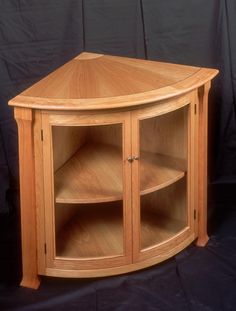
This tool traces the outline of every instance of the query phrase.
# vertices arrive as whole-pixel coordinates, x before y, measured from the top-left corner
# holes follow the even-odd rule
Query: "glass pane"
[[[151,247],[165,241],[174,236],[187,226],[187,144],[188,146],[187,137],[188,133],[187,116],[188,108],[184,107],[174,112],[140,121],[140,144],[141,148],[140,157],[140,168],[141,172],[140,177],[141,213],[141,249]]]
[[[103,257],[123,254],[123,193],[122,124],[114,124],[116,125],[86,126],[76,126],[72,127],[60,126],[55,126],[52,128],[54,156],[53,154],[54,168],[54,194],[55,206],[54,210],[55,222],[55,256],[73,258]]]

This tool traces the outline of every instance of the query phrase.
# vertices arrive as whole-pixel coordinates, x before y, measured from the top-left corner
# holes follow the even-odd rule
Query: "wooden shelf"
[[[151,212],[142,213],[141,224],[141,249],[143,250],[150,247],[154,246],[159,243],[161,243],[175,236],[175,235],[186,227],[185,221],[183,221],[162,215],[157,215],[159,214]]]
[[[56,240],[56,256],[75,258],[82,258],[101,257],[122,255],[123,251],[123,247],[122,204],[118,207],[116,202],[114,203],[106,203],[102,206],[89,206],[85,210],[84,206],[78,206],[78,211],[64,227],[58,232]]]
[[[114,256],[121,255],[123,252],[123,242],[122,211],[120,206],[113,206],[110,204],[100,208],[98,213],[96,208],[90,206],[88,209],[80,208],[78,212],[61,230],[57,235],[56,244],[56,256],[68,258],[86,258]],[[186,224],[182,221],[147,211],[143,216],[141,220],[141,250],[155,245],[169,239],[185,228]]]
[[[185,165],[184,160],[165,155],[149,152],[141,152],[140,174],[141,182],[141,195],[147,194],[163,188],[179,180],[185,176]]]
[[[110,145],[100,144],[90,144],[85,145],[55,173],[55,198],[57,203],[90,203],[109,202],[122,200],[122,149]],[[173,183],[185,176],[183,161],[168,156],[146,152],[141,153],[141,195],[155,191]]]
[[[55,197],[57,203],[89,203],[110,202],[120,200],[122,200],[122,152],[119,148],[103,144],[90,144],[83,145],[75,155],[64,164],[55,174]]]

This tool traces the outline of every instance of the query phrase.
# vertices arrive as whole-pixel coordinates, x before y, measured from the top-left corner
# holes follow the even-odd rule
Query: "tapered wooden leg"
[[[207,128],[208,126],[208,96],[210,87],[210,83],[207,83],[199,89],[199,123],[198,130],[199,128],[198,137],[198,173],[199,171],[198,178],[198,238],[196,242],[197,246],[205,246],[209,239],[207,232],[207,148],[208,144],[207,140],[208,132]]]
[[[35,192],[34,158],[33,126],[32,125],[33,121],[31,109],[23,108],[15,108],[15,116],[18,126],[19,148],[19,158],[20,180],[21,225],[22,251],[22,259],[23,277],[21,282],[21,286],[36,289],[40,286],[40,280],[37,271],[37,250],[36,227],[36,215]]]

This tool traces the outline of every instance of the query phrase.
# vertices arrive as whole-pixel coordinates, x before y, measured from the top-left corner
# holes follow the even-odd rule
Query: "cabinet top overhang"
[[[63,110],[84,110],[118,108],[145,104],[154,102],[180,95],[186,93],[203,85],[217,75],[218,70],[214,69],[197,67],[153,61],[84,52],[59,68],[11,100],[8,105],[38,109]]]

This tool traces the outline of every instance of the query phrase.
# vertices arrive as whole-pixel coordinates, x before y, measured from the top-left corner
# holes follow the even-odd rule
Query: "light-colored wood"
[[[144,151],[143,153],[141,150],[140,161],[140,194],[142,195],[147,194],[151,192],[159,190],[171,184],[184,177],[185,173],[185,160],[177,158],[166,155],[149,152]]]
[[[175,182],[183,178],[186,174],[179,175],[180,178],[172,179],[172,183],[164,183],[164,187],[153,187],[153,194],[139,198],[142,193],[142,181],[145,175],[142,170],[143,162],[142,153],[146,154],[146,150],[150,151],[154,160],[158,152],[163,151],[163,155],[164,159],[172,158],[172,163],[160,163],[161,170],[163,170],[163,175],[166,179],[169,174],[165,171],[165,167],[178,169],[183,172],[187,172],[187,179],[189,174],[188,151],[189,105],[184,105],[183,107],[165,114],[159,114],[158,106],[156,108],[145,108],[143,112],[138,110],[134,112],[134,116],[132,125],[133,133],[132,142],[133,140],[133,154],[137,155],[141,154],[140,162],[134,163],[132,174],[132,184],[134,185],[133,196],[133,200],[136,207],[134,212],[133,233],[135,237],[133,249],[135,262],[145,260],[148,255],[155,256],[155,252],[159,251],[157,246],[161,241],[161,229],[159,235],[153,228],[156,226],[142,227],[142,219],[145,219],[145,212],[151,210],[154,216],[153,223],[158,226],[158,217],[166,215],[170,218],[170,213],[177,223],[186,223],[184,229],[188,228],[192,229],[190,221],[187,222],[188,214],[188,206],[191,206],[187,202],[188,190],[185,182],[181,188],[176,188]],[[153,245],[148,245],[143,242],[142,237],[144,230],[148,231],[149,228],[151,237],[156,237],[156,243],[152,240]],[[148,178],[149,183],[156,175],[151,167],[145,166],[145,171],[149,171]],[[170,155],[181,157],[176,162]],[[145,252],[141,251],[146,248]],[[186,102],[190,101],[190,97]],[[174,182],[174,186],[170,187]]]
[[[76,216],[78,208],[77,209],[77,205],[73,204],[55,204],[55,213],[54,211],[55,219],[55,231],[56,237],[58,234],[65,225],[72,219]]]
[[[141,247],[142,251],[146,251],[155,247],[162,242],[165,242],[174,237],[181,231],[186,228],[186,223],[183,221],[177,219],[166,217],[160,214],[144,212],[141,221]]]
[[[114,201],[123,199],[123,182],[122,180],[123,168],[122,149],[107,145],[101,144],[94,144],[87,144],[83,147],[60,169],[55,173],[55,199],[57,203],[93,203]]]
[[[57,241],[57,251],[56,255],[59,257],[72,258],[87,258],[111,256],[123,254],[123,235],[122,212],[121,202],[114,206],[110,205],[100,206],[89,206],[85,210],[83,206],[77,206],[78,212],[58,232]],[[152,209],[148,209],[143,214],[144,216],[141,223],[142,239],[142,249],[147,248],[154,245],[165,241],[172,238],[186,227],[186,220],[162,213],[156,214]],[[62,209],[64,207],[58,207],[58,209]]]
[[[96,141],[97,138],[99,141],[108,144],[116,145],[121,147],[122,143],[122,130],[119,125],[100,125],[98,126],[61,126],[52,126],[53,146],[53,157],[54,169],[55,171],[59,168],[70,158],[75,154],[78,149],[86,143],[86,141]]]
[[[10,101],[10,105],[28,107],[40,109],[73,110],[105,109],[147,104],[180,95],[188,92],[199,87],[215,76],[218,71],[213,69],[195,67],[164,63],[154,61],[140,60],[113,56],[82,53],[78,56],[43,79]]]
[[[166,240],[171,237],[173,237],[188,226],[187,217],[187,188],[186,179],[182,178],[181,180],[169,186],[145,196],[141,197],[140,208],[140,235],[141,239],[140,246],[140,250],[144,250],[146,248],[152,247]]]
[[[100,126],[102,125],[96,126],[90,126],[89,131],[89,142],[109,145],[114,146],[115,146],[121,149],[122,147],[122,142],[124,138],[123,135],[121,125],[117,124],[113,125],[108,125]]]
[[[52,125],[63,126],[65,125],[70,126],[82,126],[108,125],[114,123],[114,120],[118,118],[122,118],[124,112],[131,112],[137,116],[144,115],[146,116],[146,118],[165,114],[183,107],[187,105],[191,102],[191,93],[187,93],[180,96],[165,100],[163,100],[149,104],[144,107],[133,107],[119,108],[112,110],[100,110],[76,111],[75,113],[71,113],[71,111],[60,111],[46,110],[42,113],[49,115],[50,122]]]
[[[141,269],[162,261],[174,255],[197,238],[197,245],[204,246],[207,241],[207,100],[211,79],[219,72],[214,69],[194,67],[91,53],[83,53],[69,62],[10,101],[9,104],[15,106],[15,115],[19,130],[19,138],[23,272],[22,286],[37,288],[40,283],[38,274],[63,277],[93,277],[119,274]]]
[[[155,117],[143,119],[140,123],[140,131],[141,147],[140,145],[142,151],[149,151],[155,153],[160,153],[168,156],[175,157],[181,159],[186,159],[187,155],[187,115],[187,107],[184,108],[175,110],[175,111]],[[187,166],[187,160],[186,162],[184,170],[186,170]]]
[[[93,53],[88,53],[84,52],[82,53],[73,59],[78,59],[82,61],[83,60],[93,59],[98,58],[103,56],[103,54],[99,54],[95,53],[97,54]]]
[[[124,251],[123,244],[123,228],[122,201],[118,201],[114,206],[112,204],[96,205],[88,205],[85,209],[83,205],[77,207],[77,212],[58,232],[56,240],[56,256],[68,258],[86,258],[101,257],[122,255]],[[63,209],[63,207],[58,206],[56,210]]]
[[[56,117],[51,119],[50,114],[43,114],[43,122],[44,141],[43,139],[44,157],[44,182],[48,197],[45,200],[45,219],[47,252],[46,257],[46,263],[47,267],[57,267],[57,261],[63,262],[63,266],[73,265],[77,269],[88,269],[94,267],[94,259],[88,259],[78,258],[71,260],[61,258],[57,259],[57,249],[56,242],[54,238],[62,225],[71,217],[76,213],[74,208],[62,212],[58,210],[57,205],[54,209],[54,183],[53,178],[54,174],[53,169],[52,140],[52,129],[57,123]],[[123,249],[122,253],[115,256],[102,256],[97,259],[96,266],[102,268],[126,264],[131,261],[132,254],[131,213],[131,198],[129,194],[131,193],[131,166],[123,159],[127,158],[131,151],[130,132],[130,113],[123,113],[121,114],[112,114],[109,119],[108,115],[106,122],[113,127],[117,125],[120,127],[122,134],[122,148],[119,149],[120,173],[120,179],[123,191],[123,200],[122,204],[123,212]],[[81,117],[80,122],[75,125],[79,127],[89,125],[87,135],[93,139],[93,131],[104,118],[94,115],[94,120],[91,115],[89,118]],[[94,177],[90,171],[90,184],[87,183],[90,190],[90,199],[93,194],[92,182]],[[87,142],[84,146],[79,148],[78,153],[81,153],[88,144]],[[65,126],[68,122],[65,120],[61,125]],[[73,156],[67,163],[73,161]],[[101,185],[103,180],[98,180]],[[87,152],[88,158],[91,152]],[[63,170],[62,166],[58,171]],[[105,139],[103,134],[101,139]],[[93,151],[97,152],[96,147]],[[93,166],[91,161],[91,168]],[[90,169],[86,172],[89,173]],[[88,200],[86,203],[90,203]]]
[[[209,82],[203,86],[199,89],[199,120],[198,143],[198,238],[196,242],[198,246],[205,246],[209,239],[207,232],[207,184],[208,186],[207,179],[207,170],[208,168],[207,163],[208,129],[208,96],[210,88],[210,82]]]
[[[190,149],[192,153],[191,153],[190,157],[192,173],[191,176],[191,181],[190,181],[192,189],[192,194],[191,198],[193,201],[193,207],[194,205],[193,211],[195,214],[193,218],[194,222],[194,229],[195,239],[198,235],[198,216],[199,212],[198,205],[198,161],[199,152],[198,150],[199,146],[198,143],[199,121],[199,113],[198,94],[198,90],[194,90],[192,94],[192,99],[191,103],[192,112],[190,113],[194,114],[194,116],[191,120],[190,124],[192,131],[193,135],[191,138],[191,144]]]
[[[21,225],[22,247],[22,259],[23,277],[21,282],[21,286],[38,289],[40,282],[38,275],[37,262],[37,251],[36,212],[35,189],[34,166],[34,153],[33,118],[33,113],[31,109],[21,108],[16,108],[14,112],[18,127],[19,142],[20,178],[20,192],[21,214]]]
[[[122,150],[108,145],[96,144],[87,144],[79,150],[72,159],[71,159],[59,170],[55,173],[55,198],[58,203],[93,203],[121,200],[123,196],[122,177],[123,169]]]
[[[89,203],[108,202],[122,200],[123,196],[122,182],[122,149],[111,145],[97,144],[86,144],[60,169],[55,173],[55,199],[57,203]],[[169,156],[147,152],[141,153],[141,194],[143,195],[162,188],[174,182],[183,177],[185,173],[183,169],[185,162],[181,159],[173,158]]]
[[[55,219],[54,203],[55,201],[53,187],[54,168],[53,165],[53,152],[52,145],[53,147],[52,136],[52,130],[49,124],[49,115],[42,114],[42,118],[43,140],[42,142],[43,146],[43,173],[44,193],[44,197],[45,227],[45,247],[47,251],[45,255],[46,267],[52,267],[50,258],[54,256],[54,240],[56,228]]]
[[[140,221],[141,229],[140,233],[141,237],[140,250],[143,256],[145,251],[153,252],[157,245],[161,243],[166,243],[170,238],[174,239],[177,235],[188,227],[187,218],[186,189],[186,183],[181,180],[181,183],[176,183],[150,195],[141,198],[141,214]]]
[[[196,217],[198,209],[196,205],[196,201],[197,197],[195,193],[196,191],[196,169],[195,165],[196,161],[196,147],[195,140],[196,134],[195,121],[197,113],[197,109],[195,100],[196,96],[196,90],[191,92],[191,100],[189,106],[187,118],[186,122],[187,126],[187,148],[186,152],[187,162],[187,186],[186,184],[187,190],[187,222],[190,229],[191,234],[195,234],[196,226]]]
[[[192,241],[193,243],[194,236],[190,234],[185,235],[185,239],[182,239],[182,235],[180,241],[175,239],[171,245],[169,243],[168,248],[163,250],[158,254],[156,256],[147,258],[141,262],[135,262],[119,266],[114,266],[111,268],[108,267],[104,268],[97,267],[95,262],[92,269],[82,269],[80,270],[74,269],[74,264],[69,262],[66,266],[58,261],[57,263],[57,267],[52,268],[46,267],[46,276],[61,277],[80,278],[97,277],[101,277],[122,274],[146,268],[159,263],[175,255],[188,246]]]
[[[85,143],[87,133],[86,128],[80,127],[79,129],[75,127],[63,127],[54,126],[52,127],[53,145],[53,159],[54,171],[55,171],[63,165],[68,159],[72,157],[75,152]]]
[[[42,127],[41,112],[36,110],[34,113],[34,123],[33,127],[34,137],[34,157],[38,161],[34,161],[35,167],[35,184],[36,204],[36,208],[37,242],[37,252],[38,270],[38,274],[43,275],[45,274],[45,255],[44,251],[45,239],[45,224],[44,201],[44,194],[43,171],[43,155],[42,142],[41,131]]]

